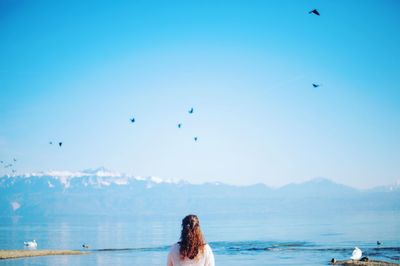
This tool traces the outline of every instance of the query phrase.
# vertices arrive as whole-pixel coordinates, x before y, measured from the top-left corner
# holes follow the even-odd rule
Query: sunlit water
[[[224,215],[200,216],[203,230],[207,240],[214,251],[217,265],[325,265],[334,257],[338,259],[348,259],[355,246],[361,247],[365,256],[400,263],[400,213],[388,212],[311,215],[266,214],[258,215]],[[89,245],[89,254],[81,256],[52,256],[0,261],[0,265],[165,265],[169,246],[179,239],[181,216],[170,217],[112,218],[108,217],[74,218],[54,218],[43,221],[16,217],[0,219],[0,249],[23,249],[23,241],[35,239],[38,243],[38,249],[67,249],[82,250],[82,243]],[[375,245],[377,240],[384,243],[380,246]]]

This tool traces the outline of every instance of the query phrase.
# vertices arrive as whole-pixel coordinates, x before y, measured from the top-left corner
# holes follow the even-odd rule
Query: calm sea
[[[355,245],[362,249],[365,255],[375,259],[380,259],[400,263],[400,213],[387,211],[340,214],[336,213],[320,215],[267,213],[255,215],[200,215],[202,227],[207,240],[214,251],[217,265],[327,265],[331,258],[348,259]],[[60,217],[41,220],[33,218],[0,218],[0,249],[23,249],[23,241],[35,239],[38,243],[38,249],[69,249],[80,250],[83,243],[89,245],[90,254],[81,256],[54,256],[0,261],[0,265],[165,265],[170,244],[178,241],[182,215],[174,217],[142,217],[138,218],[114,217],[66,218]],[[384,243],[380,246],[375,245],[377,240]]]

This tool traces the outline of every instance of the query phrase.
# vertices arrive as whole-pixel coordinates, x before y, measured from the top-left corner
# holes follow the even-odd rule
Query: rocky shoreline
[[[83,255],[89,253],[87,252],[78,251],[72,250],[0,250],[0,260],[5,259],[13,259],[27,257],[43,256],[58,255]]]

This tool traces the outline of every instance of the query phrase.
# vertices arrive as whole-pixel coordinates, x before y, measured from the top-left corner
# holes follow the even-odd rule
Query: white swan
[[[352,253],[351,259],[354,260],[360,260],[362,256],[362,251],[357,247],[356,246]]]
[[[31,241],[25,242],[24,241],[24,245],[27,247],[32,248],[37,248],[37,244],[36,240]]]

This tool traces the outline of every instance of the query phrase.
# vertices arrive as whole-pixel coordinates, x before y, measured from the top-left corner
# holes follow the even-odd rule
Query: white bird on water
[[[37,248],[37,244],[36,240],[34,240],[32,241],[24,242],[24,245],[29,248]]]
[[[351,259],[354,260],[360,260],[362,256],[362,251],[357,247],[356,246],[352,253]]]

